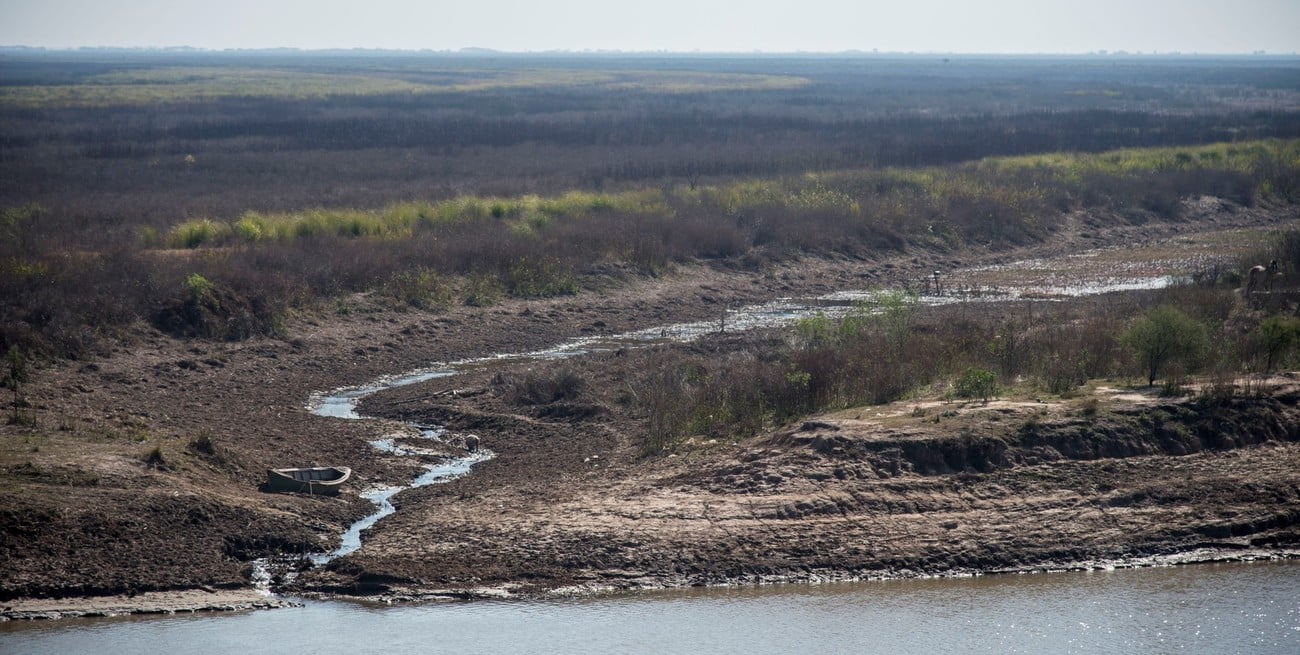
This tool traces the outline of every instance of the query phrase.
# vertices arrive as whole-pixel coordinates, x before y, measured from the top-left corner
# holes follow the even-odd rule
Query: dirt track
[[[894,459],[898,471],[885,471],[881,453],[863,445],[887,438],[869,421],[847,416],[818,417],[807,431],[798,426],[733,445],[701,444],[677,457],[642,459],[616,402],[599,394],[581,418],[570,408],[547,415],[510,406],[496,392],[447,401],[433,393],[451,386],[491,389],[493,371],[477,379],[457,378],[420,385],[370,400],[366,412],[447,425],[478,434],[499,455],[462,480],[398,495],[399,512],[370,532],[362,550],[300,580],[304,588],[370,594],[509,586],[523,591],[577,585],[604,587],[1042,567],[1097,559],[1179,552],[1208,545],[1224,549],[1295,548],[1300,463],[1294,393],[1284,388],[1265,408],[1274,419],[1267,444],[1208,447],[1189,455],[1156,450],[1095,458],[1032,456],[1011,430],[1039,407],[969,418],[969,428],[1026,451],[989,466],[928,466],[925,451]],[[0,477],[0,592],[11,604],[22,597],[96,595],[175,589],[248,587],[248,559],[278,551],[327,550],[345,525],[369,511],[369,504],[349,493],[335,500],[258,492],[267,466],[342,464],[355,468],[358,487],[404,481],[420,470],[414,460],[381,456],[366,441],[403,429],[385,421],[345,422],[311,416],[303,406],[310,393],[442,361],[546,347],[583,334],[620,331],[717,316],[725,305],[918,279],[928,271],[1027,256],[1026,252],[892,258],[887,261],[816,260],[790,263],[764,274],[689,267],[663,280],[621,279],[615,271],[578,297],[457,309],[438,315],[378,308],[362,297],[345,303],[346,312],[295,318],[289,339],[226,344],[175,341],[143,328],[118,339],[121,346],[92,362],[63,362],[41,369],[25,391],[36,426],[4,425]],[[1104,234],[1077,229],[1036,252],[1050,254],[1210,229],[1262,227],[1295,220],[1294,207],[1267,212],[1227,209],[1188,224],[1143,226]],[[640,355],[586,357],[580,364],[602,390],[633,372]],[[1061,405],[1034,419],[1046,431],[1071,429],[1079,410]],[[916,437],[945,460],[951,430]]]

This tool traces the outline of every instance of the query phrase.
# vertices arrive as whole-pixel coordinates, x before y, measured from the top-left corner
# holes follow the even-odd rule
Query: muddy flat
[[[1084,220],[1057,241],[1026,251],[791,260],[760,272],[686,265],[657,280],[610,274],[575,296],[432,313],[386,309],[363,295],[343,300],[331,311],[295,317],[286,338],[227,343],[171,339],[143,326],[118,336],[118,346],[89,361],[47,363],[25,388],[29,420],[0,427],[1,588],[8,599],[104,597],[207,588],[242,593],[252,588],[253,560],[275,554],[331,551],[345,528],[374,509],[358,492],[407,482],[430,464],[462,452],[454,438],[413,458],[376,450],[371,440],[417,444],[413,424],[445,426],[452,436],[473,434],[496,455],[455,481],[398,493],[395,512],[364,533],[360,550],[297,575],[291,588],[324,593],[401,596],[508,593],[1059,568],[1198,552],[1208,557],[1285,555],[1300,545],[1300,450],[1296,383],[1287,375],[1251,383],[1266,391],[1225,405],[1213,429],[1181,399],[1154,398],[1122,380],[1092,387],[1102,411],[1083,401],[1018,398],[977,406],[932,398],[814,416],[736,441],[693,440],[670,453],[644,454],[639,415],[625,402],[657,348],[723,353],[777,337],[770,331],[722,334],[697,342],[598,352],[557,362],[509,361],[367,397],[359,409],[373,420],[346,421],[311,414],[311,395],[443,362],[544,349],[578,338],[718,318],[729,308],[785,297],[817,297],[849,289],[914,286],[939,269],[948,284],[973,290],[1062,287],[1042,274],[1098,279],[1125,261],[1147,262],[1131,278],[1186,274],[1267,230],[1296,223],[1295,207],[1252,209],[1216,204],[1186,222],[1089,231]],[[337,498],[264,493],[266,468],[328,465],[352,467],[352,486]],[[509,381],[554,366],[568,366],[585,380],[585,395],[573,402],[520,405],[506,393]],[[1152,410],[1183,428],[1152,429]]]

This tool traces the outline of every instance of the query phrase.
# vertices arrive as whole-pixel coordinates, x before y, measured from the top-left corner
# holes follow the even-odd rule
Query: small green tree
[[[800,346],[806,350],[811,350],[828,346],[832,343],[833,321],[822,312],[818,312],[814,315],[799,319],[795,322],[794,327]]]
[[[1292,317],[1271,317],[1262,321],[1259,326],[1259,343],[1265,354],[1265,372],[1271,372],[1276,364],[1290,355],[1300,341],[1300,319]]]
[[[1163,305],[1149,311],[1135,321],[1121,337],[1121,341],[1137,355],[1140,364],[1147,375],[1149,385],[1153,385],[1158,375],[1176,365],[1186,372],[1194,372],[1210,347],[1205,327],[1176,308],[1168,305]]]
[[[986,403],[998,393],[997,375],[992,371],[975,367],[967,367],[954,384],[954,394],[961,398],[977,398]]]
[[[915,319],[919,306],[916,295],[911,293],[896,291],[878,295],[872,314],[878,321],[890,344],[899,352],[903,351],[908,340],[912,335]]]

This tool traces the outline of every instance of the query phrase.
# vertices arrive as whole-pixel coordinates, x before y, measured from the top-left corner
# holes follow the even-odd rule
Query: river
[[[365,653],[747,653],[846,652],[937,653],[1300,653],[1300,562],[1258,562],[1047,574],[667,591],[557,600],[448,602],[402,606],[378,606],[336,601],[307,601],[304,607],[243,613],[0,623],[0,652],[39,654],[94,653],[101,655],[165,652],[169,655],[228,653],[312,652]]]

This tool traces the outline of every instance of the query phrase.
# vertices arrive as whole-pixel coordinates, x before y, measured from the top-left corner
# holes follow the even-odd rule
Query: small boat
[[[351,469],[346,467],[312,467],[310,468],[292,468],[268,469],[267,490],[306,493],[317,495],[338,495],[341,485],[351,477]]]

